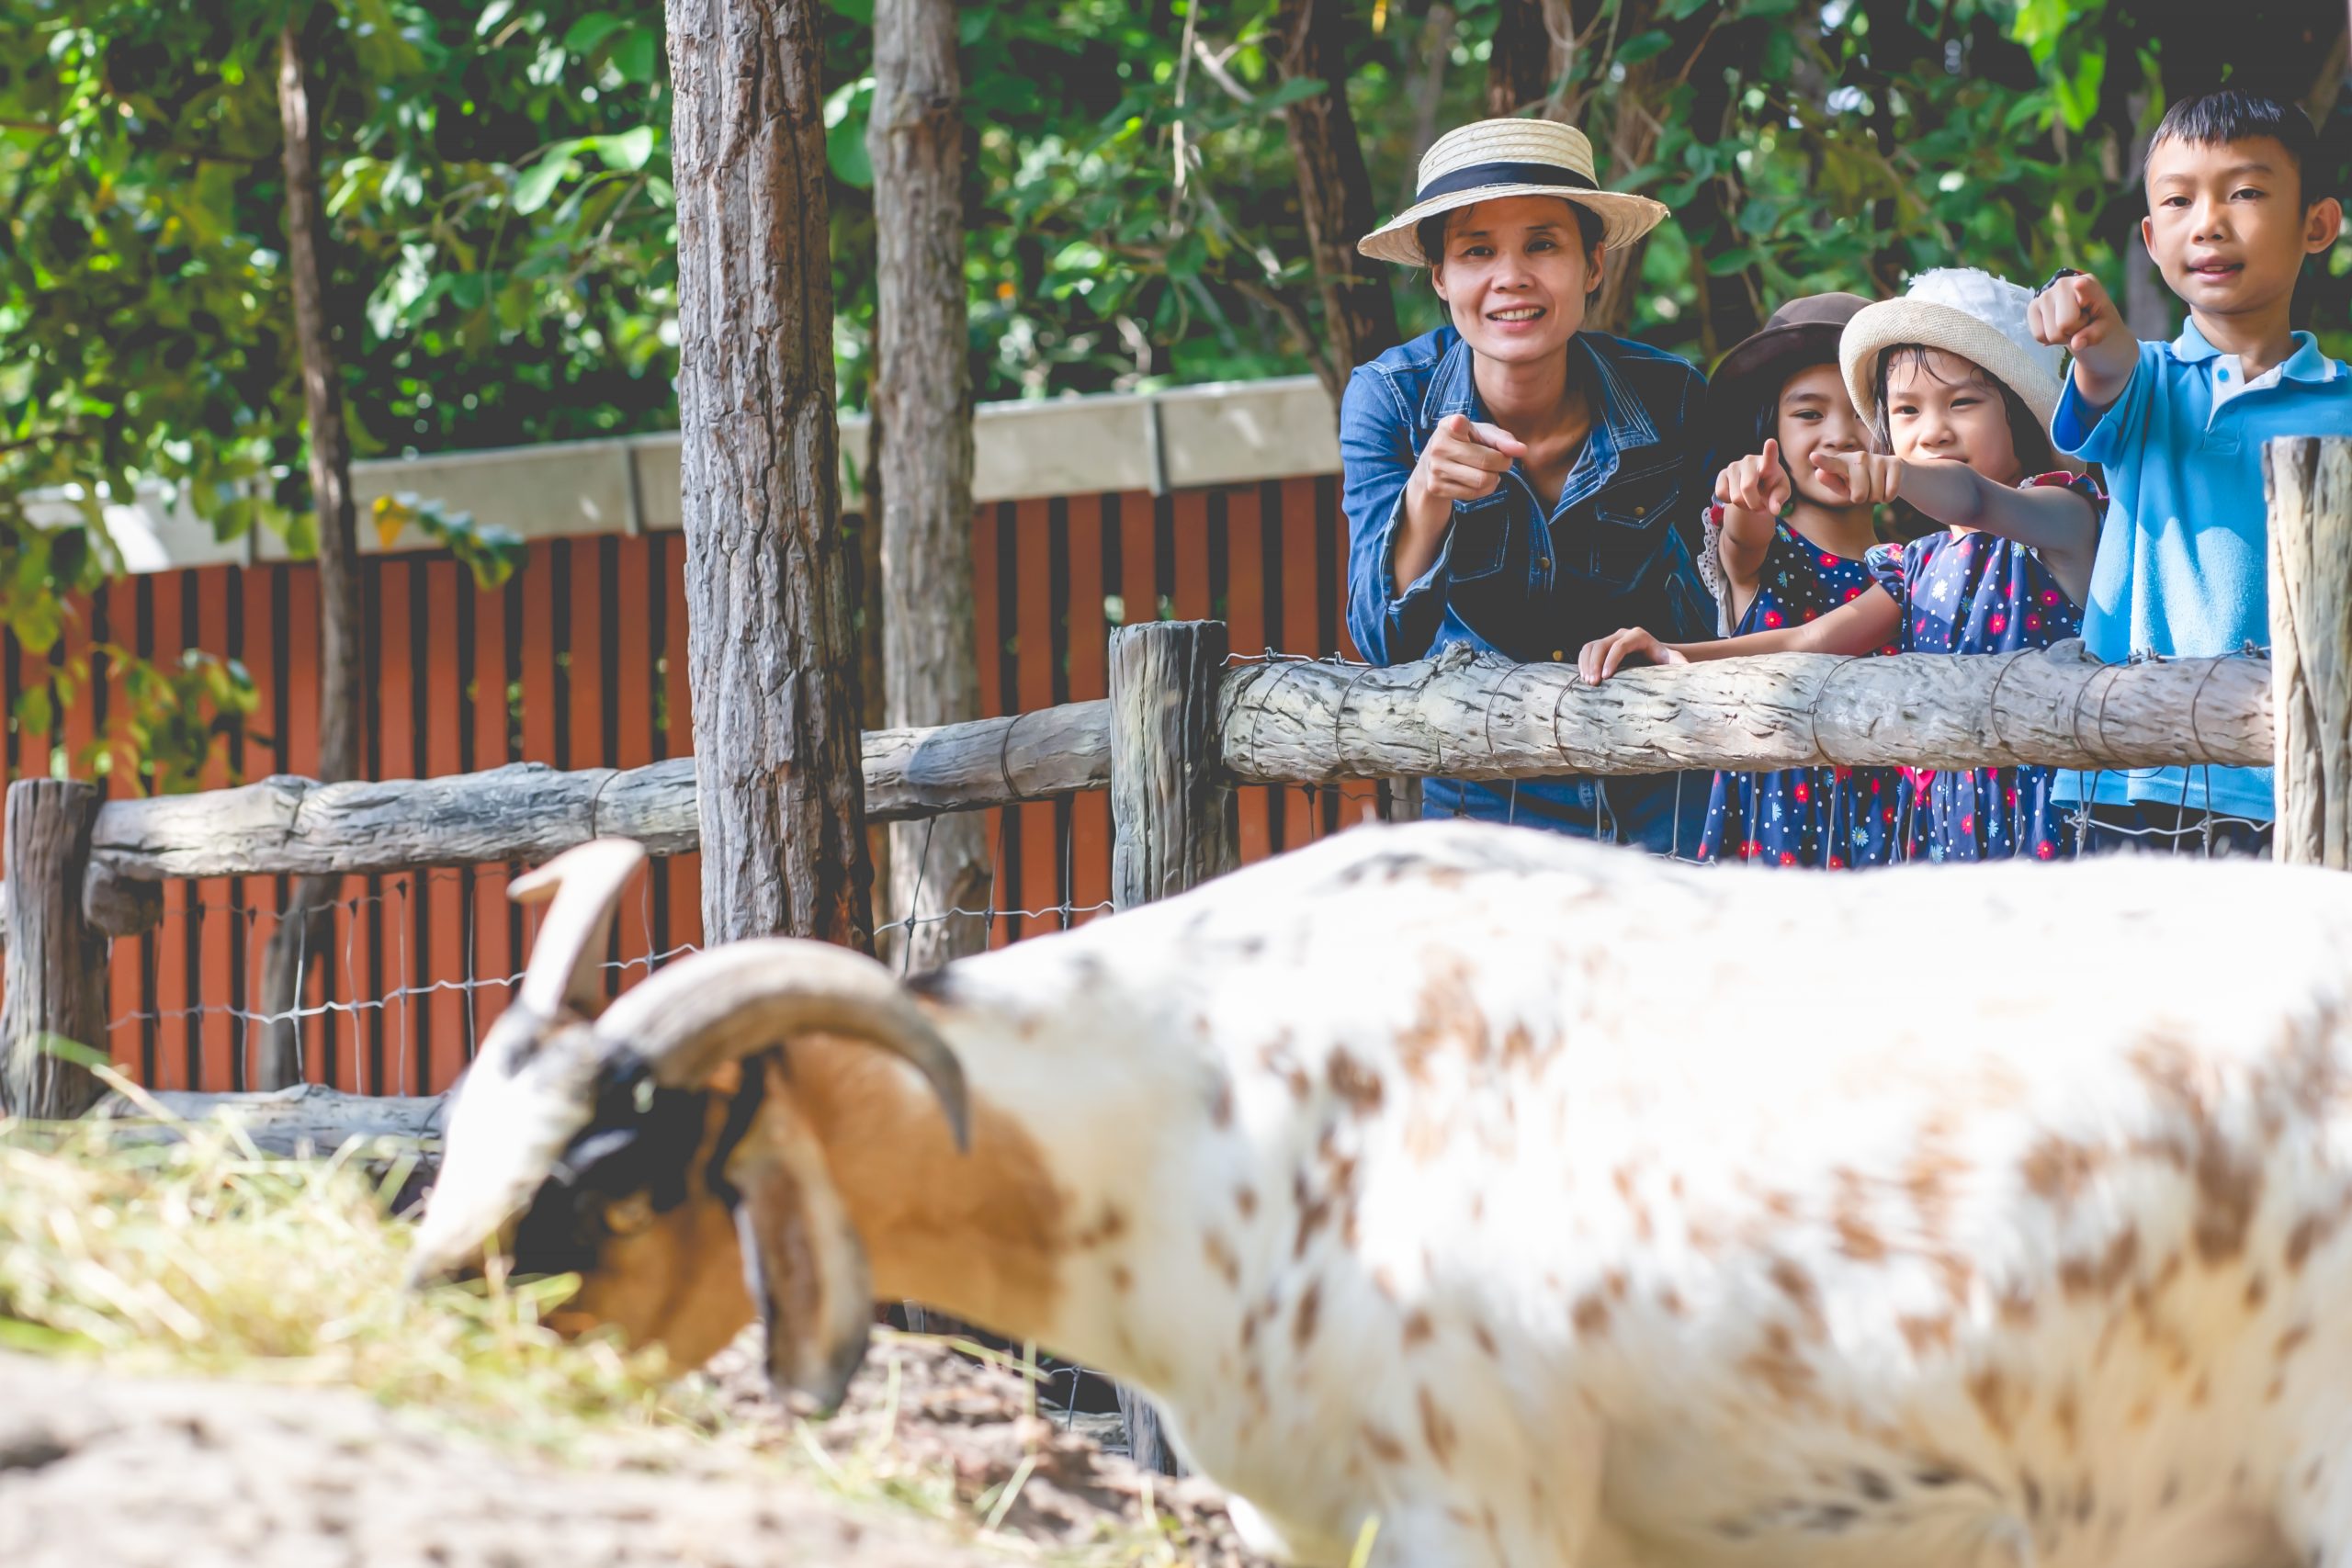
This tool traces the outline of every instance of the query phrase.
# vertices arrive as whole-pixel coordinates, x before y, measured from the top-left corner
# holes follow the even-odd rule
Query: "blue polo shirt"
[[[2082,623],[2085,644],[2101,660],[2119,664],[2136,655],[2209,658],[2268,645],[2267,504],[2261,464],[2264,443],[2281,436],[2352,435],[2352,367],[2325,356],[2309,333],[2294,333],[2295,350],[2283,364],[2248,384],[2237,355],[2221,354],[2191,323],[2172,344],[2142,342],[2138,365],[2124,393],[2094,422],[2069,376],[2050,432],[2059,449],[2103,466],[2110,496]],[[2274,817],[2272,769],[2198,767],[2059,775],[2057,798],[2115,804],[2154,802],[2268,820]]]

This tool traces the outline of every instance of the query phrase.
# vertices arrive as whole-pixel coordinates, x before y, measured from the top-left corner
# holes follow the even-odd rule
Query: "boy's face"
[[[2337,237],[2342,209],[2333,198],[2305,205],[2300,174],[2282,143],[2268,137],[2201,145],[2172,138],[2151,147],[2146,172],[2150,213],[2142,225],[2146,246],[2172,290],[2197,313],[2230,318],[2283,307],[2290,298],[2304,256],[2325,250]]]

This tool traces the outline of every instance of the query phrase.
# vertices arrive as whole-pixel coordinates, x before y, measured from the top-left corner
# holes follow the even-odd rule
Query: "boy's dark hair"
[[[2007,384],[1969,361],[1975,374],[1970,379],[1999,393],[2023,479],[2052,472],[2063,466],[2045,426]],[[1888,348],[1880,356],[1874,378],[1875,407],[1871,425],[1880,451],[1893,452],[1887,391],[1892,371],[1899,363],[1914,365],[1924,373],[1936,377],[1928,345],[1904,343]]]
[[[1453,214],[1467,208],[1457,208],[1425,218],[1416,227],[1416,236],[1422,254],[1434,265],[1443,259],[1449,221]],[[1603,221],[1598,214],[1581,203],[1569,201],[1568,205],[1577,217],[1581,253],[1588,260],[1601,243],[1604,231]]]
[[[2311,121],[2301,107],[2242,89],[2225,88],[2177,100],[2167,108],[2150,141],[2151,150],[2172,140],[2196,146],[2210,146],[2257,138],[2274,139],[2283,146],[2296,169],[2304,209],[2328,194],[2317,152],[2317,135]]]

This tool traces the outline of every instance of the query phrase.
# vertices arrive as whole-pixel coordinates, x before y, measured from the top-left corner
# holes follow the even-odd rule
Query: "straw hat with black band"
[[[1612,250],[1634,243],[1668,215],[1665,205],[1645,197],[1599,188],[1589,141],[1575,128],[1546,120],[1510,118],[1476,121],[1450,131],[1437,141],[1420,161],[1415,204],[1359,241],[1360,254],[1408,265],[1433,265],[1419,243],[1418,227],[1425,219],[1480,202],[1520,196],[1554,196],[1591,210],[1602,220],[1602,245]]]

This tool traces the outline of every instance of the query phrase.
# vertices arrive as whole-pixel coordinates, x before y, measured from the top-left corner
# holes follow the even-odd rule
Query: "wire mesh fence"
[[[281,1016],[295,1023],[302,1079],[360,1094],[433,1094],[449,1087],[520,983],[540,910],[506,898],[507,884],[524,866],[484,865],[352,877],[323,912],[324,939],[300,942],[306,978],[297,1004],[282,1015],[270,1012],[264,990],[267,953],[290,878],[215,878],[170,884],[154,929],[116,943],[109,972],[108,1050],[118,1066],[149,1088],[228,1091],[257,1087],[268,1037]],[[1080,925],[1111,911],[1108,798],[1098,793],[986,811],[987,897],[974,907],[918,905],[918,914],[883,917],[876,924],[877,947],[891,954],[894,938],[919,925],[977,919],[990,947]],[[701,944],[697,858],[690,855],[654,861],[622,904],[603,968],[612,994]],[[1245,858],[1260,859],[1380,811],[1385,794],[1369,783],[1305,788],[1250,787],[1235,792]]]

